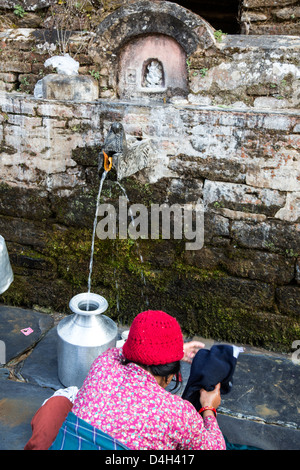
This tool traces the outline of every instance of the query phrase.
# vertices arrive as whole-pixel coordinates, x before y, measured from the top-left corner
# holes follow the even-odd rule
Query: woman
[[[127,339],[122,349],[113,348],[100,355],[94,362],[84,382],[75,399],[72,411],[68,416],[71,420],[63,425],[51,449],[64,449],[72,447],[72,436],[81,424],[90,426],[90,430],[96,429],[105,436],[114,440],[114,444],[120,449],[147,450],[214,450],[227,448],[216,419],[216,410],[220,403],[220,383],[213,392],[199,391],[201,407],[199,414],[189,402],[165,390],[174,376],[179,376],[180,360],[185,359],[183,337],[180,327],[176,319],[162,311],[149,311],[141,313],[134,319]],[[194,345],[190,344],[185,348],[191,350]]]

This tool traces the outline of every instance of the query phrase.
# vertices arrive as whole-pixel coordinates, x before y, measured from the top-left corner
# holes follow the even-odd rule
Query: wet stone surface
[[[0,306],[0,340],[5,342],[5,361],[3,361],[1,357],[1,363],[7,363],[21,354],[31,349],[53,325],[53,320],[50,316],[36,311],[12,307]],[[27,329],[31,327],[32,333]]]

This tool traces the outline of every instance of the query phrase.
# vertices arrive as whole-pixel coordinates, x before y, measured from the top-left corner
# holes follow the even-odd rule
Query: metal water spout
[[[72,315],[66,317],[60,321],[57,327],[58,341],[58,346],[57,350],[58,358],[58,376],[60,381],[65,387],[74,386],[81,387],[87,374],[94,360],[109,348],[116,346],[118,331],[117,326],[113,320],[102,314],[108,309],[108,303],[106,299],[98,294],[90,293],[82,293],[73,297],[70,301],[69,305]]]
[[[12,283],[14,278],[13,273],[11,266],[7,249],[6,244],[4,239],[0,234],[0,294],[4,293],[9,287],[11,283]]]
[[[100,173],[104,167],[105,172],[109,172],[113,167],[118,171],[118,162],[120,155],[124,156],[127,152],[127,145],[125,132],[122,124],[118,122],[114,122],[111,126],[109,131],[105,139],[100,156],[98,167],[98,172]]]

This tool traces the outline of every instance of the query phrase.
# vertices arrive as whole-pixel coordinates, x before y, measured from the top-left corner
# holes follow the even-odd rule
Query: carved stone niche
[[[121,99],[150,98],[161,99],[176,96],[185,96],[188,90],[187,81],[186,53],[181,46],[176,40],[169,36],[161,34],[151,34],[144,36],[137,36],[126,44],[121,51],[119,58],[118,81],[118,94]]]

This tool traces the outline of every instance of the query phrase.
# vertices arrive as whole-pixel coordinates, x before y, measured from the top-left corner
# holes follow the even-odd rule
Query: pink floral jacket
[[[101,355],[94,361],[87,377],[75,400],[72,412],[95,427],[114,437],[131,449],[138,450],[224,450],[226,447],[223,436],[219,428],[216,418],[212,416],[202,418],[190,403],[160,387],[152,375],[134,363],[122,364],[122,349],[112,348]]]

